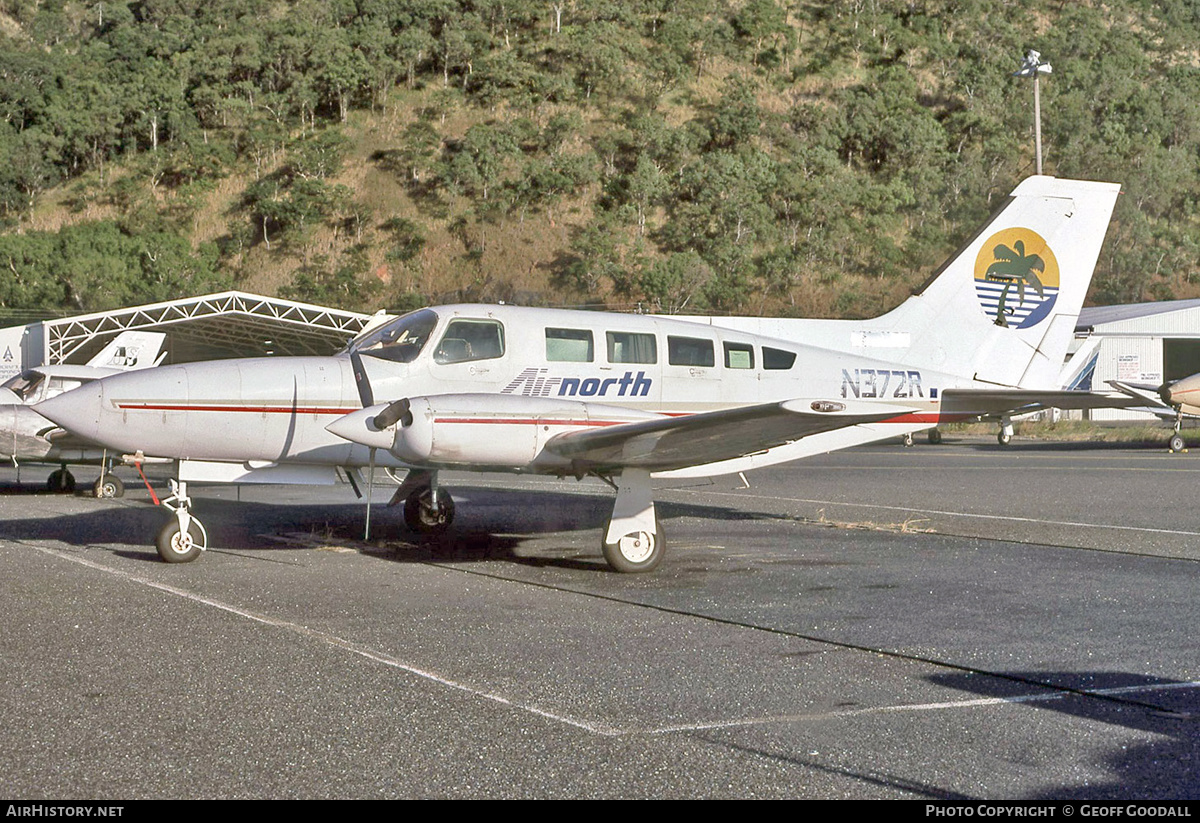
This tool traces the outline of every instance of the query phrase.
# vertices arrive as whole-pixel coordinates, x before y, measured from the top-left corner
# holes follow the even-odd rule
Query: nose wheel
[[[190,514],[191,501],[186,492],[186,482],[170,480],[171,495],[161,501],[161,505],[171,510],[172,515],[157,536],[156,547],[160,558],[167,563],[184,563],[194,561],[207,547],[207,533],[202,523]]]
[[[198,520],[191,518],[186,530],[182,530],[177,519],[173,518],[164,525],[156,540],[156,547],[161,559],[169,563],[185,563],[197,559],[206,546],[206,535],[202,526]]]

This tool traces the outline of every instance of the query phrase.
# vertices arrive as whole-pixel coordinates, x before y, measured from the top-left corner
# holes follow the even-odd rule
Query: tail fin
[[[1120,187],[1116,184],[1033,176],[1021,182],[988,223],[915,294],[891,312],[874,319],[860,321],[756,318],[680,318],[769,336],[873,359],[893,362],[999,386],[1044,389],[1055,388],[1095,266]]]
[[[166,336],[164,333],[143,331],[125,331],[118,335],[103,349],[86,363],[92,367],[132,370],[147,368],[157,365],[164,353],[160,357],[160,351]]]
[[[1117,184],[1076,181],[1037,176],[1024,180],[986,226],[935,274],[925,288],[888,314],[867,323],[871,330],[908,334],[906,362],[997,385],[1030,388],[1054,389],[1085,297],[1120,188]]]

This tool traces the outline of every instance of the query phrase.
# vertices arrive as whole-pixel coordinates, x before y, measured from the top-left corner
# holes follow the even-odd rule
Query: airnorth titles
[[[633,373],[627,370],[621,377],[587,378],[549,376],[547,368],[527,368],[502,389],[501,393],[535,397],[562,396],[599,397],[648,397],[653,380],[647,377],[644,371]]]

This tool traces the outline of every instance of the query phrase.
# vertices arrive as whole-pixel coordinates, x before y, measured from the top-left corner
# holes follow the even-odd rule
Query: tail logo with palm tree
[[[1027,328],[1035,325],[1049,316],[1058,295],[1060,282],[1057,260],[1043,238],[1034,231],[1023,228],[1010,228],[992,235],[983,245],[976,260],[974,271],[976,292],[982,308],[996,325],[1012,328]]]

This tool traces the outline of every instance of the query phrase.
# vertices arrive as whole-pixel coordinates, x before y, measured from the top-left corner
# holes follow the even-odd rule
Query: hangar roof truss
[[[47,363],[86,362],[114,336],[125,330],[154,330],[167,332],[171,341],[169,347],[174,361],[275,354],[284,355],[325,355],[335,353],[364,328],[371,315],[233,291],[87,315],[46,321]]]

